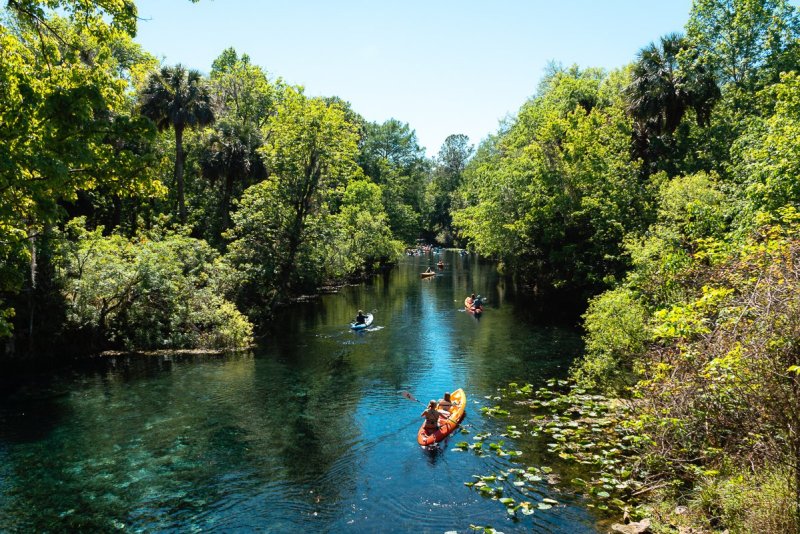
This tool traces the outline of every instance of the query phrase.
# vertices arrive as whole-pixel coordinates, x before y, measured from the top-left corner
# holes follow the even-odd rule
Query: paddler
[[[436,400],[430,400],[427,409],[420,416],[425,418],[424,430],[428,434],[432,434],[438,430],[439,426],[438,421],[440,417],[446,418],[450,415],[436,409],[437,404]]]

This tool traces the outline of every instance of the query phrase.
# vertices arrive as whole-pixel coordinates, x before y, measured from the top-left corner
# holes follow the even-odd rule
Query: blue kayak
[[[364,316],[366,316],[365,323],[359,324],[355,322],[351,322],[351,329],[356,330],[363,330],[367,328],[372,324],[373,320],[373,313],[369,313]]]

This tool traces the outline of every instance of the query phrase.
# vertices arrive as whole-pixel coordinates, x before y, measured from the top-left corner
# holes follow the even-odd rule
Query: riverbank
[[[509,427],[520,429],[516,437],[526,434],[532,438],[534,450],[545,451],[560,473],[584,473],[571,478],[562,477],[559,481],[563,491],[581,496],[589,502],[587,506],[602,511],[605,517],[600,523],[612,531],[626,534],[653,533],[704,534],[728,532],[794,532],[797,524],[792,484],[785,467],[772,463],[743,465],[721,451],[708,451],[709,455],[687,464],[680,459],[671,457],[659,444],[640,400],[610,398],[566,381],[549,381],[548,387],[534,388],[531,384],[519,385],[513,383],[498,391],[498,399],[508,410],[499,407],[493,413],[508,414]]]

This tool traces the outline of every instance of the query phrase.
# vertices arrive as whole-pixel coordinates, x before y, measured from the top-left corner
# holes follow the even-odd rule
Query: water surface
[[[490,525],[503,532],[595,532],[595,519],[582,500],[544,482],[529,491],[526,499],[556,498],[562,505],[513,521],[501,503],[482,497],[463,484],[477,474],[488,474],[523,461],[539,465],[545,460],[532,451],[518,460],[451,450],[456,441],[469,441],[477,432],[501,433],[508,422],[484,416],[479,408],[497,403],[489,398],[510,381],[543,383],[547,378],[564,376],[571,361],[580,351],[580,338],[573,329],[536,323],[510,285],[498,277],[492,264],[451,252],[444,253],[445,266],[434,279],[420,280],[419,273],[439,259],[437,255],[405,258],[397,267],[370,282],[284,310],[274,328],[254,352],[223,357],[113,358],[91,369],[28,381],[0,394],[0,531],[125,531],[398,532],[471,532],[470,525]],[[436,450],[423,450],[415,443],[423,406],[401,396],[407,390],[423,403],[461,386],[470,398],[464,425],[469,434],[456,434]],[[463,311],[463,298],[472,291],[489,298],[480,320]],[[367,332],[351,332],[348,324],[359,308],[375,313],[375,322]]]

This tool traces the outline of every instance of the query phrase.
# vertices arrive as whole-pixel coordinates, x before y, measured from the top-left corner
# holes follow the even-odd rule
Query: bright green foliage
[[[583,317],[586,330],[586,345],[585,354],[573,370],[573,375],[579,386],[606,391],[620,390],[635,383],[635,379],[633,374],[635,361],[644,350],[651,337],[647,323],[649,316],[646,309],[631,290],[622,287],[614,290],[607,291],[591,300],[587,311]]]
[[[673,457],[692,458],[708,456],[708,449],[725,450],[729,455],[752,457],[755,449],[761,461],[785,463],[800,481],[800,435],[797,430],[800,419],[799,377],[788,372],[788,368],[799,363],[795,348],[800,337],[800,281],[795,268],[799,249],[795,211],[788,210],[782,227],[762,228],[764,238],[748,242],[741,251],[733,252],[706,275],[713,286],[707,285],[692,299],[657,313],[655,317],[655,332],[664,348],[647,357],[659,361],[659,366],[643,366],[647,379],[637,387],[645,402],[641,407],[646,424],[651,425],[660,447],[671,448]]]
[[[800,35],[800,18],[796,8],[787,0],[694,0],[687,27],[687,37],[699,53],[699,61],[707,65],[724,84],[731,83],[743,89],[752,90],[762,84],[777,81],[779,72],[797,68],[800,63],[798,52],[798,39]]]
[[[753,118],[748,128],[733,148],[736,180],[744,189],[746,201],[740,214],[741,225],[749,225],[756,211],[765,211],[773,213],[786,204],[797,203],[800,198],[800,106],[800,77],[796,71],[782,75],[781,82],[761,91],[759,98],[774,105],[774,112],[766,118]]]
[[[332,229],[324,221],[331,213],[332,202],[338,200],[339,192],[353,178],[360,174],[355,162],[357,137],[353,126],[345,120],[344,112],[337,106],[328,106],[320,99],[309,99],[296,89],[288,88],[280,103],[276,116],[269,121],[269,140],[262,150],[269,174],[268,179],[246,190],[233,217],[234,227],[231,231],[230,253],[235,264],[244,271],[246,294],[255,302],[275,303],[287,297],[293,287],[299,290],[319,283],[324,275],[324,245]]]
[[[386,263],[397,257],[403,251],[403,243],[394,239],[388,223],[388,217],[383,207],[381,189],[376,184],[359,179],[348,184],[343,196],[339,213],[333,217],[331,222],[337,229],[338,234],[330,245],[326,254],[331,260],[326,263],[329,276],[341,277],[364,270],[371,271],[381,263]]]
[[[107,36],[109,32],[121,31],[132,37],[136,34],[137,15],[138,11],[133,0],[8,0],[7,7],[21,20],[37,28],[40,34],[51,33],[50,37],[59,37],[60,33],[51,26],[48,19],[52,16],[53,11],[60,10],[68,14],[71,21],[91,31],[96,37],[103,38]],[[105,21],[110,20],[110,25]]]
[[[498,257],[540,288],[565,287],[579,291],[599,287],[620,274],[626,263],[621,245],[624,234],[643,227],[649,215],[651,192],[647,184],[639,181],[638,164],[629,159],[630,125],[623,109],[609,101],[602,72],[573,70],[557,72],[543,84],[543,92],[524,106],[514,124],[488,147],[481,150],[467,168],[465,185],[460,195],[469,205],[454,212],[453,221],[461,236],[469,239],[478,252]]]
[[[573,371],[581,386],[620,392],[635,382],[633,373],[654,333],[650,322],[655,309],[665,308],[655,316],[661,321],[669,316],[674,325],[667,327],[663,321],[657,331],[659,337],[680,331],[684,333],[704,328],[702,320],[698,325],[689,317],[678,311],[668,312],[667,307],[693,297],[700,288],[695,259],[711,259],[719,253],[716,249],[727,228],[728,202],[712,178],[704,172],[663,182],[659,190],[657,220],[648,230],[646,238],[629,237],[626,242],[634,270],[629,273],[623,286],[602,294],[591,301],[587,312],[584,316],[586,332],[586,354]]]
[[[427,211],[426,216],[427,230],[436,236],[436,241],[443,243],[451,243],[453,239],[451,209],[454,194],[461,184],[465,168],[473,152],[473,147],[469,143],[468,137],[462,134],[448,136],[442,146],[436,159],[432,172],[431,178],[427,185],[425,202]]]
[[[365,124],[358,161],[365,174],[382,187],[385,205],[393,233],[404,242],[411,243],[420,235],[423,206],[423,190],[429,163],[424,157],[424,149],[418,145],[415,132],[407,125],[393,118],[381,124],[371,123]]]
[[[69,325],[92,336],[96,346],[107,344],[131,349],[190,348],[232,348],[246,346],[252,342],[252,324],[223,296],[230,292],[231,271],[217,252],[205,243],[182,234],[157,230],[128,239],[118,235],[102,237],[102,227],[90,232],[82,228],[83,219],[78,218],[70,221],[67,238],[62,248],[61,269]]]
[[[30,236],[37,235],[60,218],[60,203],[76,201],[79,191],[97,191],[120,198],[162,194],[164,188],[145,171],[150,158],[150,145],[154,132],[147,121],[130,114],[129,88],[139,68],[150,61],[126,34],[90,16],[76,25],[55,16],[45,20],[36,3],[27,2],[10,6],[15,14],[21,9],[27,10],[16,32],[0,27],[0,147],[0,258],[3,264],[0,291],[15,294],[24,278],[19,270],[30,257]],[[0,313],[0,331],[8,332],[7,318],[11,312]],[[37,26],[47,23],[48,31],[28,30],[27,22]]]
[[[659,194],[658,225],[662,228],[670,228],[680,236],[680,245],[690,249],[694,241],[710,237],[722,237],[727,228],[728,210],[726,196],[720,190],[714,176],[701,172],[690,176],[679,177],[662,184]]]
[[[712,259],[725,244],[721,240],[728,228],[730,202],[720,189],[713,177],[704,173],[678,178],[661,183],[658,200],[658,218],[644,237],[629,236],[626,245],[634,269],[628,274],[627,283],[640,293],[650,309],[678,302],[683,302],[688,287],[693,287],[692,279],[696,276],[696,265],[693,259]]]
[[[275,112],[278,101],[284,89],[284,85],[281,79],[272,84],[261,67],[251,64],[249,56],[245,54],[239,56],[234,48],[227,48],[213,62],[210,77],[210,87],[220,108],[218,112],[220,116],[227,116],[242,124],[252,124],[258,128],[265,126],[267,121]]]

